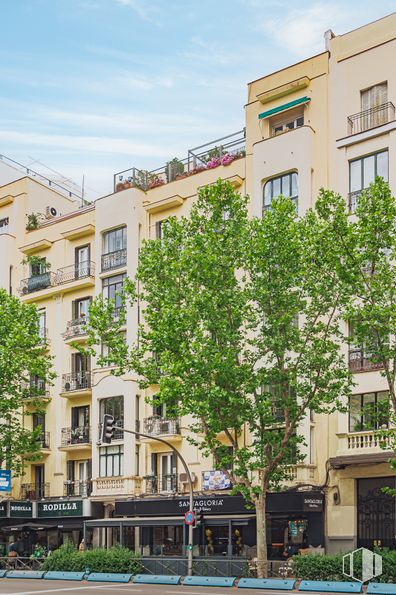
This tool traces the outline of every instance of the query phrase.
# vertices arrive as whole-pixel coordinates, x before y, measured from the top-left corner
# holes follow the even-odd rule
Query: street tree
[[[90,308],[90,349],[102,343],[109,345],[108,353],[98,362],[116,365],[116,375],[132,370],[140,376],[142,387],[156,386],[155,402],[166,404],[167,416],[191,418],[188,439],[199,447],[204,456],[212,457],[215,467],[223,472],[256,512],[258,576],[267,576],[266,510],[266,491],[279,489],[290,477],[291,467],[303,459],[301,451],[305,441],[300,424],[313,413],[330,413],[339,408],[350,389],[350,375],[340,354],[339,308],[343,299],[343,287],[334,271],[328,244],[327,228],[312,211],[302,218],[297,217],[295,205],[290,199],[281,197],[273,202],[261,219],[248,217],[248,199],[239,195],[229,183],[220,181],[201,190],[188,218],[170,218],[164,227],[162,239],[145,241],[140,252],[136,279],[125,282],[123,298],[129,304],[140,302],[143,320],[135,343],[128,346],[119,332],[123,322],[114,323],[113,304],[98,298]]]
[[[8,295],[4,289],[0,289],[0,457],[1,467],[11,470],[14,476],[22,474],[27,461],[40,459],[40,444],[41,426],[34,429],[25,428],[24,415],[31,411],[43,411],[43,391],[45,384],[50,382],[54,375],[51,370],[51,359],[45,349],[45,344],[39,334],[39,319],[37,309],[34,305],[22,303],[17,297]]]
[[[349,295],[349,299],[345,301],[343,316],[349,327],[350,361],[352,367],[364,369],[379,370],[386,382],[389,398],[377,403],[368,403],[360,414],[364,421],[359,429],[378,429],[383,448],[396,450],[396,436],[394,430],[380,431],[387,428],[389,421],[394,428],[396,417],[396,277],[396,200],[390,191],[389,184],[381,178],[377,178],[374,183],[360,193],[354,205],[352,215],[342,196],[323,192],[317,204],[318,214],[329,228],[329,232],[333,237],[333,249],[339,277]],[[394,460],[391,465],[396,468]]]

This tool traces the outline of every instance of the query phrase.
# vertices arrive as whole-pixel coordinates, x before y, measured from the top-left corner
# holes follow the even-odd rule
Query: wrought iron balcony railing
[[[367,371],[372,371],[382,369],[383,367],[382,363],[375,362],[371,361],[367,354],[361,349],[351,349],[349,352],[349,367],[350,371],[354,372]]]
[[[80,263],[71,265],[57,270],[57,284],[63,284],[72,281],[88,277],[93,277],[95,273],[95,264],[91,261],[87,260]]]
[[[61,446],[77,445],[82,444],[91,444],[91,430],[89,426],[77,426],[75,427],[66,427],[61,429]]]
[[[91,371],[87,371],[83,372],[62,374],[62,392],[69,392],[83,390],[91,388]]]
[[[21,281],[19,290],[21,295],[24,295],[44,289],[80,279],[88,277],[94,277],[95,273],[95,264],[91,261],[83,261],[83,262],[58,269],[57,272],[47,271],[37,275],[33,275],[28,278]]]
[[[88,315],[83,317],[76,318],[67,322],[66,330],[63,334],[64,339],[69,339],[75,337],[81,336],[87,334],[85,327],[88,323],[89,319]]]
[[[395,118],[395,107],[392,102],[387,102],[380,105],[373,107],[347,117],[348,127],[348,132],[350,135],[365,131],[387,123],[393,121]]]
[[[348,195],[348,205],[349,211],[352,215],[355,212],[359,197],[362,192],[362,190],[359,190],[351,192]]]
[[[64,482],[64,494],[63,492],[64,497],[89,497],[92,492],[92,479],[86,480],[68,480]]]
[[[22,280],[20,286],[19,290],[21,295],[24,295],[45,289],[52,286],[56,286],[56,273],[50,272],[52,271],[48,271],[37,275],[34,275],[26,279]]]
[[[21,484],[21,500],[38,500],[48,498],[50,494],[50,483],[27,483],[25,484]]]
[[[177,492],[178,488],[178,478],[177,474],[157,475],[144,476],[145,484],[145,493],[147,494],[168,493]]]
[[[108,253],[102,255],[101,260],[101,268],[102,272],[103,272],[118,268],[126,265],[127,261],[127,250],[128,249],[124,248],[119,250]]]
[[[24,395],[26,399],[33,399],[43,397],[49,397],[50,394],[49,387],[43,380],[39,379],[32,379],[23,385],[25,393]]]
[[[167,419],[156,415],[152,416],[144,419],[143,428],[143,433],[147,434],[151,436],[164,435],[176,435],[180,433],[179,420],[175,419]]]

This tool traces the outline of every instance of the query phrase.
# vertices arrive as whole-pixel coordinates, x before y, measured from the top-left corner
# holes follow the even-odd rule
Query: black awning
[[[32,522],[28,522],[26,523],[18,524],[14,524],[1,527],[1,530],[11,532],[15,531],[32,530],[36,531],[43,530],[53,529],[58,528],[56,524],[41,523],[39,522],[36,523]]]

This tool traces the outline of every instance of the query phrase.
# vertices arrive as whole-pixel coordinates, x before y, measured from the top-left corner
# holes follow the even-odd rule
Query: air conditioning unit
[[[57,216],[58,215],[57,211],[55,207],[47,206],[46,208],[45,215],[46,219],[50,219]]]
[[[187,473],[180,473],[179,476],[180,483],[184,484],[188,484],[188,477]],[[192,484],[193,483],[195,483],[197,478],[195,474],[196,473],[191,473]]]

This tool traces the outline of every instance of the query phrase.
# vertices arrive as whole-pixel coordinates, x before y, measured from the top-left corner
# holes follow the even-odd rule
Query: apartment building
[[[40,321],[58,375],[52,387],[43,387],[43,397],[47,404],[45,417],[26,416],[26,422],[43,426],[42,462],[27,467],[25,476],[14,482],[11,498],[0,506],[0,526],[3,543],[16,531],[35,528],[36,535],[55,548],[66,536],[78,543],[84,533],[87,543],[94,545],[124,544],[148,556],[184,556],[186,540],[182,514],[188,509],[187,479],[169,448],[155,440],[161,436],[180,449],[193,475],[197,509],[204,513],[204,522],[194,533],[194,556],[255,556],[255,517],[240,498],[230,495],[227,477],[213,469],[213,463],[186,441],[190,419],[168,419],[164,406],[148,404],[146,398],[155,396],[155,387],[142,392],[133,374],[118,378],[77,352],[69,343],[86,340],[83,330],[90,302],[95,295],[116,296],[126,275],[135,276],[139,247],[144,238],[160,237],[163,224],[169,216],[188,215],[199,188],[222,178],[230,181],[240,192],[249,194],[251,215],[260,216],[279,193],[291,196],[301,214],[313,205],[320,187],[332,188],[346,197],[352,214],[358,193],[380,174],[396,189],[391,163],[396,147],[394,104],[396,79],[392,65],[396,56],[396,13],[341,36],[326,31],[324,52],[249,83],[244,130],[188,151],[186,159],[176,159],[148,174],[135,168],[114,175],[114,192],[82,207],[77,198],[27,175],[14,178],[0,169],[0,284],[24,300],[38,304]],[[361,348],[343,349],[356,383],[348,412],[331,416],[307,416],[298,430],[305,436],[304,461],[291,469],[290,491],[268,496],[269,557],[281,559],[285,544],[291,537],[298,546],[325,547],[328,553],[376,544],[395,547],[395,513],[393,500],[381,492],[381,486],[395,484],[395,475],[386,462],[390,454],[380,449],[375,438],[375,429],[360,431],[363,405],[386,398],[386,388],[379,369],[373,369]],[[118,433],[110,446],[98,445],[100,419],[108,412],[138,435]],[[140,314],[137,306],[127,310],[125,332],[127,342],[135,339]],[[26,214],[44,213],[38,229],[26,230]],[[39,256],[27,265],[20,262],[30,256]],[[120,303],[116,301],[114,316],[118,316]]]

